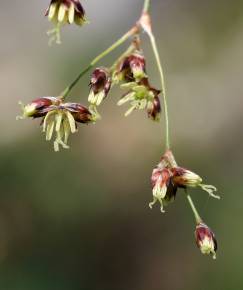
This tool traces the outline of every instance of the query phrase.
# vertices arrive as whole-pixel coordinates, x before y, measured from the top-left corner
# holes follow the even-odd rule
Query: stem
[[[136,25],[131,29],[124,35],[108,48],[92,60],[90,64],[83,70],[82,70],[73,82],[65,89],[61,95],[61,99],[65,99],[70,92],[73,88],[84,75],[97,63],[103,58],[113,51],[115,49],[121,45],[130,37],[138,32],[138,28]]]
[[[144,3],[144,5],[143,12],[146,13],[149,11],[150,5],[150,0],[145,0]]]
[[[195,217],[196,221],[197,224],[202,222],[202,220],[197,210],[193,201],[191,197],[187,192],[186,190],[186,192],[187,198],[193,212]]]
[[[164,74],[162,66],[160,57],[157,46],[156,40],[152,32],[152,29],[151,32],[148,33],[151,43],[155,57],[159,72],[160,76],[162,89],[162,93],[164,105],[165,122],[166,126],[165,134],[166,146],[167,151],[170,147],[169,128],[169,120],[168,107],[166,94],[166,90]]]

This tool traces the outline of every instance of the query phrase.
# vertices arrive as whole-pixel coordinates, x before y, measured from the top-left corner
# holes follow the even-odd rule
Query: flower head
[[[118,105],[120,106],[128,102],[130,103],[130,107],[125,114],[125,116],[127,116],[133,112],[135,110],[141,110],[146,109],[148,112],[149,117],[150,117],[154,120],[158,120],[160,113],[160,105],[158,101],[158,96],[160,92],[160,91],[153,88],[150,85],[147,78],[143,78],[140,82],[133,82],[127,83],[122,85],[122,88],[125,88],[130,90],[119,100]]]
[[[203,254],[212,255],[213,259],[216,259],[217,243],[215,236],[211,229],[205,224],[202,222],[196,225],[195,236],[197,246],[198,246],[202,253]]]
[[[91,77],[90,86],[90,92],[89,96],[88,101],[93,105],[99,106],[103,100],[104,99],[105,99],[109,92],[111,87],[111,78],[109,73],[107,69],[105,68],[96,68],[93,72]]]
[[[116,74],[118,79],[118,81],[132,82],[139,81],[142,79],[147,77],[146,72],[146,64],[145,59],[141,51],[137,51],[130,55],[129,55],[123,59],[122,60],[119,64]]]
[[[77,123],[84,123],[84,124],[96,121],[96,116],[90,112],[87,108],[78,103],[64,103],[60,98],[48,97],[43,97],[45,98],[40,98],[25,106],[22,105],[23,109],[23,117],[29,117],[38,118],[42,117],[42,123],[43,130],[46,134],[46,140],[49,141],[53,138],[54,131],[56,136],[54,142],[54,150],[59,152],[59,145],[66,149],[70,147],[67,145],[69,134],[77,132]]]

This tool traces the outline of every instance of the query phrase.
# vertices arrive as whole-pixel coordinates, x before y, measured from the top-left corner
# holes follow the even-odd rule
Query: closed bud
[[[196,226],[195,235],[196,243],[200,250],[201,250],[202,254],[211,255],[212,255],[213,259],[216,259],[217,243],[215,236],[211,229],[205,224],[201,222]]]
[[[93,105],[99,106],[101,103],[107,96],[110,90],[111,86],[111,78],[109,73],[107,69],[105,68],[98,68],[93,71],[91,78],[90,85],[90,91],[88,101]]]
[[[173,178],[173,182],[179,186],[180,187],[196,187],[200,184],[202,183],[202,178],[198,175],[194,173],[193,172],[181,167],[174,167],[176,168],[172,168]]]

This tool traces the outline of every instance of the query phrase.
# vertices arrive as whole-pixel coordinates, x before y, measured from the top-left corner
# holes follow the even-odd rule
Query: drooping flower
[[[146,71],[146,64],[145,59],[141,51],[137,51],[132,54],[127,56],[123,59],[121,61],[118,66],[118,68],[115,74],[116,74],[115,79],[116,77],[118,81],[131,82],[139,82],[142,78],[147,78]]]
[[[54,132],[56,136],[54,140],[54,150],[59,151],[60,144],[63,148],[68,149],[69,147],[67,143],[70,133],[74,133],[77,132],[77,123],[83,123],[85,124],[96,121],[96,116],[90,112],[87,108],[78,103],[64,103],[60,98],[50,97],[43,97],[45,98],[40,98],[25,106],[23,106],[23,116],[26,117],[38,118],[42,117],[42,121],[41,123],[43,130],[46,134],[46,140],[49,141],[52,139]]]
[[[60,29],[62,25],[75,23],[80,26],[81,26],[87,22],[85,14],[85,11],[82,5],[79,0],[51,0],[51,2],[49,6],[46,11],[46,16],[48,16],[48,19],[54,23],[55,27],[55,28],[47,32],[47,33],[50,37],[49,44],[50,44],[54,41],[59,44],[61,43],[60,34]]]
[[[198,246],[201,251],[202,254],[211,255],[212,255],[213,259],[216,259],[217,243],[217,241],[213,232],[207,225],[202,222],[196,225],[195,236],[197,246]]]
[[[178,166],[171,150],[167,150],[161,159],[159,163],[153,171],[151,180],[153,193],[153,200],[150,204],[151,208],[157,201],[161,204],[161,209],[163,212],[163,205],[166,205],[166,197],[168,201],[174,200],[171,198],[175,198],[176,194],[178,188],[195,188],[199,187],[208,192],[210,196],[215,198],[221,198],[213,193],[218,189],[211,185],[206,185],[202,183],[202,178],[198,175],[184,168]]]
[[[96,68],[93,72],[91,77],[90,86],[90,91],[88,101],[93,105],[99,106],[101,103],[107,96],[110,90],[111,86],[111,78],[108,69],[104,68]]]
[[[160,115],[160,105],[158,96],[160,92],[160,91],[153,88],[150,85],[147,78],[143,78],[140,82],[132,82],[124,84],[120,87],[130,90],[119,100],[118,105],[120,106],[126,103],[130,103],[130,107],[125,114],[125,116],[127,116],[133,112],[135,110],[147,110],[148,114],[148,116],[152,118],[154,120],[158,120]]]
[[[166,168],[161,168],[161,165],[158,166],[153,170],[151,178],[152,191],[153,195],[153,200],[149,205],[149,206],[152,210],[153,205],[158,201],[160,204],[161,212],[164,212],[164,206],[165,206],[171,201],[175,199],[177,190],[177,187],[173,184],[170,170],[165,167]]]
[[[51,2],[46,12],[46,15],[50,21],[53,21],[56,25],[56,23],[67,24],[71,24],[75,22],[78,25],[82,25],[86,23],[85,11],[82,5],[79,0],[51,0]]]

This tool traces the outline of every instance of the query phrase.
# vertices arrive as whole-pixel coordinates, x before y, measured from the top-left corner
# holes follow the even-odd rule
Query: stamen
[[[214,194],[215,191],[216,193],[217,189],[216,187],[211,185],[199,184],[199,188],[200,186],[204,191],[208,192],[209,195],[214,198],[219,199],[220,199],[220,196]]]
[[[70,112],[68,111],[65,112],[69,122],[70,128],[72,133],[75,133],[77,131],[76,128],[76,124],[74,118]]]

